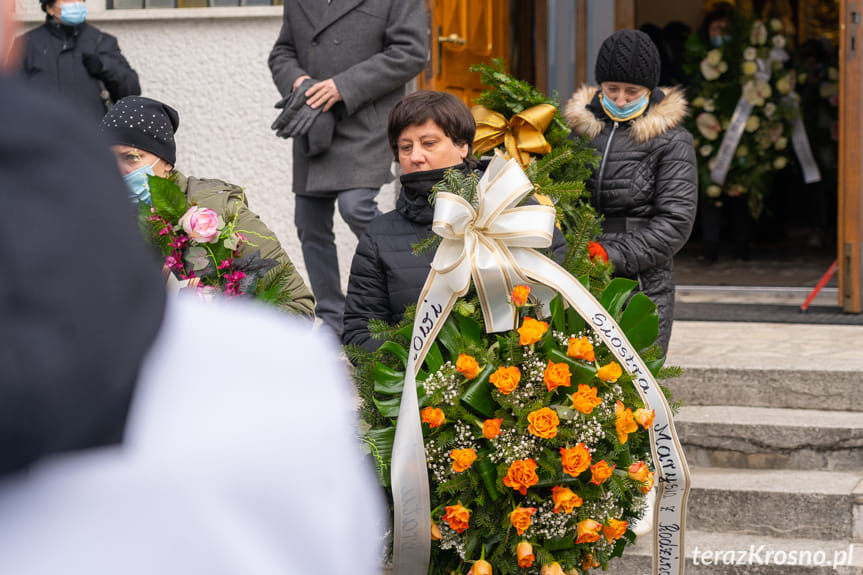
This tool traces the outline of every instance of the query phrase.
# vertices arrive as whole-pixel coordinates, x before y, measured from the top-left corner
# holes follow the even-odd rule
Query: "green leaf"
[[[487,363],[470,387],[464,392],[460,399],[462,403],[466,405],[478,413],[488,418],[493,416],[497,405],[491,394],[492,386],[489,382],[489,377],[496,368],[492,363]]]
[[[652,360],[646,360],[645,363],[646,366],[654,377],[659,377],[659,374],[667,357],[663,356]]]
[[[431,373],[438,371],[444,363],[443,357],[439,347],[436,342],[433,342],[429,349],[425,359],[425,363]],[[407,355],[406,354],[405,359],[406,361]]]
[[[185,195],[176,183],[170,180],[149,174],[148,179],[152,201],[152,204],[155,209],[157,214],[171,221],[177,222],[186,212],[189,208],[189,203]]]
[[[457,357],[459,350],[459,329],[451,315],[449,316],[445,322],[436,338],[442,343],[449,353],[454,362]]]
[[[482,345],[482,326],[475,320],[471,317],[462,315],[456,315],[463,340],[473,345],[478,346]]]
[[[402,346],[398,344],[393,341],[386,341],[380,346],[380,350],[388,351],[401,360],[403,367],[407,365],[409,351]]]
[[[553,349],[548,352],[549,359],[557,363],[565,362],[569,365],[571,374],[571,383],[573,388],[577,389],[577,384],[581,383],[588,384],[594,379],[597,369],[591,364],[585,364],[569,357],[563,352],[557,349]]]
[[[492,501],[496,501],[501,498],[501,494],[497,488],[497,466],[490,461],[487,456],[482,456],[476,463],[477,471]]]
[[[619,317],[624,305],[632,292],[638,284],[637,281],[624,278],[614,278],[605,289],[600,299],[600,302],[613,318]]]
[[[199,246],[194,246],[188,248],[183,257],[183,259],[191,265],[194,271],[199,271],[205,269],[211,262],[208,251],[204,248]]]
[[[635,294],[627,304],[620,322],[620,327],[633,347],[635,351],[640,351],[654,343],[659,334],[658,315],[655,303],[643,293],[639,292]]]
[[[375,462],[381,483],[385,486],[389,486],[390,482],[390,477],[387,471],[391,465],[393,444],[395,435],[395,427],[388,427],[381,429],[370,429],[365,435],[365,439],[370,447],[371,455]]]
[[[405,371],[397,371],[379,362],[374,366],[374,377],[375,383],[374,388],[375,392],[388,395],[399,395],[402,393],[405,375]]]
[[[571,307],[566,310],[566,315],[567,333],[572,334],[577,334],[585,328],[586,323],[579,313],[574,307]]]
[[[374,402],[378,408],[382,416],[389,418],[397,418],[400,409],[401,395],[398,395],[390,399],[384,400],[375,399]],[[421,406],[425,397],[425,390],[421,387],[417,388],[418,402]]]
[[[554,331],[566,332],[566,317],[563,298],[560,294],[557,294],[551,301],[549,305],[551,313],[551,317]]]
[[[375,399],[374,402],[381,415],[388,418],[397,418],[400,407],[401,396],[397,396],[387,400],[383,400]]]

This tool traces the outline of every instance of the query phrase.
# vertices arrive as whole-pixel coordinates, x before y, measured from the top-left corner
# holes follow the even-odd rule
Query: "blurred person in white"
[[[378,575],[384,502],[357,439],[353,393],[334,342],[281,314],[249,303],[206,304],[193,297],[166,298],[158,269],[137,232],[123,182],[106,141],[57,102],[14,79],[0,69],[0,187],[0,263],[4,270],[0,297],[0,573],[20,575],[193,575],[344,573]],[[0,0],[0,63],[8,63],[13,0]]]

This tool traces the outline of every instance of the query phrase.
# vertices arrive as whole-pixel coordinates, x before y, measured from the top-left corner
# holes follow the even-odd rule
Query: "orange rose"
[[[538,466],[533,459],[528,458],[523,460],[517,460],[512,463],[509,468],[507,474],[503,479],[503,483],[526,496],[527,489],[538,482],[538,477],[535,471]]]
[[[422,410],[421,415],[421,422],[429,424],[429,428],[434,428],[442,425],[446,422],[444,412],[439,408],[433,408],[429,406]]]
[[[590,466],[592,477],[590,482],[599,485],[601,484],[611,476],[616,465],[609,466],[605,460],[601,460],[600,462]]]
[[[523,540],[517,544],[516,553],[519,567],[528,568],[532,566],[535,560],[535,556],[533,553],[533,549],[532,544],[525,540]]]
[[[635,420],[645,429],[648,429],[652,425],[654,418],[655,414],[655,410],[648,410],[643,408],[639,408],[635,410],[633,415]]]
[[[479,365],[473,357],[465,354],[460,354],[456,363],[456,370],[464,375],[467,380],[475,379],[480,372]]]
[[[509,514],[510,521],[517,531],[518,535],[522,535],[527,530],[531,524],[531,516],[536,512],[536,508],[530,508],[518,507]]]
[[[467,575],[492,575],[493,572],[491,564],[483,559],[475,561]]]
[[[513,288],[511,295],[511,300],[512,304],[516,307],[521,307],[526,305],[528,297],[530,292],[530,287],[523,285],[518,285]]]
[[[527,418],[530,423],[528,430],[530,433],[541,438],[548,439],[554,438],[557,434],[557,428],[559,424],[559,419],[555,410],[547,407],[543,407],[528,414]]]
[[[561,448],[561,454],[563,471],[571,476],[576,477],[585,471],[590,466],[591,456],[587,448],[584,443],[580,443],[572,448]]]
[[[601,380],[612,383],[616,382],[618,378],[622,376],[622,368],[615,362],[613,361],[608,364],[599,368],[596,375]]]
[[[442,534],[437,524],[432,520],[431,523],[431,540],[442,540]]]
[[[600,566],[599,562],[595,560],[592,554],[588,553],[588,554],[584,555],[582,562],[582,569],[585,571]]]
[[[517,330],[520,335],[520,345],[530,345],[539,341],[546,332],[549,326],[546,322],[536,320],[529,317],[525,317],[522,326]]]
[[[615,424],[618,438],[621,444],[625,444],[628,439],[628,434],[638,430],[638,426],[633,417],[631,409],[627,408],[619,401],[616,402],[616,415]]]
[[[626,531],[628,523],[625,521],[614,519],[610,519],[607,526],[602,526],[602,532],[609,543],[621,538]]]
[[[558,387],[570,387],[571,374],[569,369],[569,365],[564,362],[558,363],[554,363],[550,359],[544,373],[544,382],[547,386],[548,391],[552,391]]]
[[[457,532],[461,533],[467,529],[469,525],[469,520],[471,511],[460,504],[452,506],[447,506],[445,515],[443,516],[443,520],[447,522],[450,527]]]
[[[521,374],[519,369],[513,365],[509,367],[500,367],[495,372],[490,375],[489,380],[502,394],[507,395],[513,392],[519,384]]]
[[[552,490],[552,497],[554,504],[553,514],[556,514],[562,511],[568,514],[572,512],[573,509],[582,505],[583,501],[581,497],[576,494],[569,488],[558,486],[554,486]]]
[[[456,449],[451,451],[450,455],[453,460],[452,468],[456,472],[462,472],[468,469],[477,458],[476,452],[472,449]]]
[[[573,407],[577,410],[585,414],[590,414],[594,408],[601,404],[602,400],[597,395],[598,391],[597,388],[583,384],[579,384],[577,392],[571,395],[573,402]]]
[[[566,575],[559,563],[553,561],[552,563],[544,565],[541,570],[541,575]]]
[[[591,519],[585,519],[577,524],[577,537],[576,544],[596,542],[600,539],[600,531],[602,528],[602,524]]]
[[[638,488],[643,494],[647,494],[653,486],[654,482],[654,472],[650,471],[648,474],[644,484]]]
[[[577,338],[570,338],[568,343],[567,354],[570,358],[583,360],[591,362],[595,361],[595,355],[593,346],[588,338],[584,336]]]
[[[628,469],[628,475],[632,480],[643,484],[647,479],[650,471],[647,465],[644,461],[638,461],[638,462],[631,464]]]
[[[483,436],[488,439],[492,439],[498,436],[501,432],[500,427],[503,419],[488,419],[483,422]]]

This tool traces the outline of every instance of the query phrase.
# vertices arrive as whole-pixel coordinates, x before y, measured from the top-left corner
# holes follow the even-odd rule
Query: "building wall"
[[[90,23],[117,37],[122,51],[139,75],[143,95],[163,101],[179,110],[180,122],[177,134],[177,168],[187,175],[223,179],[246,187],[250,206],[275,233],[303,276],[307,278],[293,219],[291,142],[275,137],[269,127],[277,114],[273,106],[279,98],[267,65],[267,57],[280,29],[281,9],[276,7],[106,11],[88,0]],[[336,213],[336,233],[343,282],[345,286],[356,239]],[[19,5],[24,29],[40,24],[44,18],[36,0]],[[386,186],[380,198],[381,210],[391,209],[394,202],[394,186]]]

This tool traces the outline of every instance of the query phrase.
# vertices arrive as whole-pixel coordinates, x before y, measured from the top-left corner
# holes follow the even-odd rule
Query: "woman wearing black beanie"
[[[666,354],[671,332],[674,302],[673,257],[687,241],[695,218],[697,202],[697,167],[692,135],[682,126],[688,105],[680,88],[657,88],[660,75],[660,57],[657,49],[646,33],[625,28],[608,37],[601,46],[595,65],[596,86],[582,86],[565,105],[564,115],[573,131],[573,137],[587,135],[601,159],[587,183],[593,205],[604,219],[602,235],[590,247],[591,256],[604,258],[613,264],[616,276],[638,280],[640,289],[657,304],[659,317],[659,337],[657,342]]]

